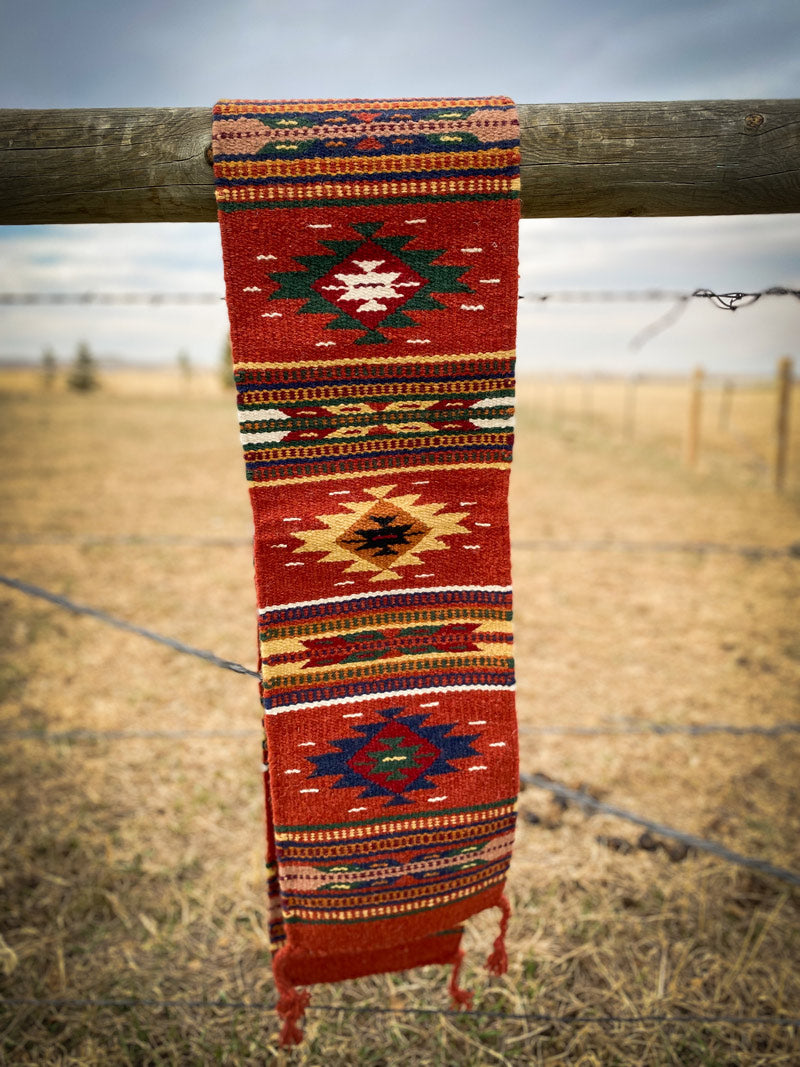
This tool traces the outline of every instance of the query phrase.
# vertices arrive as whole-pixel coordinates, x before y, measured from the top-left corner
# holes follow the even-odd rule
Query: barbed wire
[[[667,302],[687,302],[693,299],[707,299],[721,309],[733,311],[753,304],[765,296],[793,296],[800,299],[800,290],[783,286],[773,286],[762,290],[719,293],[707,288],[698,288],[692,291],[652,288],[635,290],[627,289],[530,291],[519,295],[519,299],[542,303],[553,301],[573,303]],[[146,291],[110,292],[89,290],[83,291],[32,292],[0,292],[0,305],[151,305],[188,305],[225,303],[225,294],[210,292],[184,292]]]
[[[450,1008],[410,1007],[406,1008],[342,1004],[324,1004],[312,1003],[306,1008],[307,1012],[359,1014],[440,1016],[466,1018],[472,1016],[564,1026],[591,1025],[697,1025],[704,1024],[800,1027],[800,1017],[767,1015],[762,1016],[681,1014],[582,1015],[578,1013],[561,1015],[533,1012],[503,1012],[489,1009],[473,1008],[466,1012]],[[0,1004],[43,1007],[152,1008],[164,1008],[267,1012],[276,1010],[276,1003],[246,1001],[187,999],[111,998],[50,998],[0,997]]]
[[[225,302],[225,297],[219,293],[203,292],[102,292],[94,291],[72,292],[0,292],[0,305],[151,305],[155,306],[180,305],[219,304]]]
[[[694,736],[725,734],[737,736],[756,735],[766,737],[777,737],[800,732],[800,722],[775,723],[769,726],[708,723],[669,723],[641,721],[626,721],[621,724],[601,727],[589,726],[519,726],[519,733],[535,735],[575,736],[611,736],[653,734],[659,735],[680,734]],[[173,638],[122,620],[102,610],[77,603],[64,596],[8,576],[0,575],[0,583],[30,596],[42,599],[77,614],[82,614],[152,640],[185,654],[192,655],[212,664],[251,677],[260,678],[258,672],[208,651],[197,649]],[[250,736],[250,730],[237,730],[101,731],[78,728],[59,732],[31,729],[0,732],[0,739],[35,739],[55,741],[86,739],[147,737],[182,738],[209,736]],[[798,554],[796,545],[791,547],[790,554]]]
[[[540,540],[511,541],[511,549],[524,550],[648,552],[661,553],[712,553],[736,555],[751,559],[776,558],[800,558],[800,542],[796,542],[784,547],[774,547],[758,545],[738,545],[704,541],[678,541],[644,542],[608,539],[594,540],[568,540],[540,539]]]
[[[800,875],[757,858],[746,857],[720,844],[673,828],[600,801],[585,791],[572,789],[543,775],[521,773],[520,783],[549,791],[563,800],[574,802],[585,810],[611,815],[647,829],[654,833],[677,840],[691,848],[707,852],[730,863],[748,868],[800,886]],[[42,599],[76,613],[89,616],[124,630],[168,646],[177,651],[198,657],[217,666],[260,679],[257,672],[203,650],[199,650],[173,639],[119,619],[104,612],[75,602],[31,584],[0,575],[0,582],[25,594]]]
[[[722,554],[738,555],[753,560],[769,558],[800,558],[800,541],[784,546],[740,545],[706,541],[637,541],[608,539],[588,540],[530,539],[511,541],[511,549],[519,551],[609,551],[632,552]],[[252,547],[253,536],[194,537],[179,535],[68,535],[37,533],[0,534],[0,544],[25,546],[74,545],[84,547],[154,545],[182,547]]]
[[[650,722],[640,722],[616,727],[543,726],[535,727],[520,725],[517,730],[522,735],[569,737],[609,737],[653,735],[660,736],[678,735],[699,737],[716,735],[745,736],[760,736],[766,738],[777,738],[800,732],[800,722],[779,723],[771,726],[742,726],[731,724],[669,724]],[[90,741],[146,739],[169,740],[215,738],[220,739],[251,738],[255,735],[253,729],[175,729],[99,730],[81,727],[55,731],[42,728],[0,729],[0,741],[31,740],[52,743]]]
[[[529,292],[521,294],[520,298],[542,303],[554,300],[572,303],[666,302],[666,301],[687,303],[693,299],[709,299],[720,309],[734,311],[741,307],[749,306],[766,296],[793,296],[800,299],[800,290],[782,286],[774,286],[762,290],[719,293],[707,288],[700,288],[690,291],[652,288],[639,290],[559,290],[548,292]]]
[[[200,658],[217,666],[238,673],[260,679],[259,673],[234,662],[217,656],[209,651],[199,649],[146,628],[141,627],[96,608],[77,603],[65,597],[32,584],[0,574],[0,583],[31,596],[46,600],[73,613],[92,617],[120,629],[143,637],[171,648],[176,651]]]
[[[523,784],[545,790],[564,800],[575,804],[586,812],[606,814],[640,826],[655,834],[676,840],[690,848],[706,852],[731,864],[754,870],[761,874],[769,875],[793,885],[800,886],[800,874],[772,864],[762,859],[745,856],[718,843],[665,825],[599,800],[582,789],[575,789],[554,781],[545,775],[522,773],[519,778]]]

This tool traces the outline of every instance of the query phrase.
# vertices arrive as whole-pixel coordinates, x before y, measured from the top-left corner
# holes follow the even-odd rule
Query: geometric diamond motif
[[[419,326],[418,322],[407,313],[416,310],[441,310],[447,306],[434,298],[433,293],[471,293],[471,289],[458,279],[469,268],[435,263],[448,250],[407,247],[418,240],[416,235],[379,236],[383,222],[351,223],[351,228],[359,235],[357,240],[324,240],[319,242],[329,250],[325,253],[293,257],[304,269],[271,273],[268,278],[279,286],[268,299],[302,299],[304,303],[298,313],[333,316],[324,329],[359,331],[355,344],[387,343],[390,339],[382,330]]]
[[[380,499],[351,527],[338,538],[336,543],[352,553],[358,558],[367,558],[383,569],[389,568],[398,558],[414,548],[431,530],[400,507]]]
[[[446,550],[450,547],[445,539],[453,535],[466,535],[470,531],[459,523],[469,512],[447,512],[443,503],[419,503],[420,494],[391,495],[396,486],[388,485],[363,490],[367,499],[340,502],[340,512],[315,517],[324,528],[292,532],[292,536],[303,542],[302,546],[295,549],[295,553],[323,553],[321,561],[344,563],[348,572],[370,572],[372,581],[385,581],[401,578],[398,568],[422,565],[421,553]]]
[[[354,726],[351,736],[329,742],[336,751],[321,755],[305,757],[316,766],[311,778],[337,776],[332,788],[361,788],[360,797],[389,797],[386,806],[398,806],[412,803],[407,793],[437,788],[435,778],[458,771],[452,760],[480,756],[471,744],[479,735],[450,735],[458,723],[426,725],[429,714],[403,714],[403,706],[377,710],[377,722]]]

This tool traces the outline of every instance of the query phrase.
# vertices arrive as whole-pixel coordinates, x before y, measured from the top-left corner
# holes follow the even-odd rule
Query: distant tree
[[[192,376],[192,366],[190,356],[186,349],[181,349],[178,353],[176,359],[178,369],[181,376],[188,386]]]
[[[51,348],[46,348],[42,355],[41,361],[42,383],[44,389],[49,391],[53,386],[55,382],[57,369],[57,360]]]
[[[87,392],[97,388],[99,384],[96,371],[96,363],[87,343],[81,342],[78,346],[67,382],[70,388],[76,391]]]
[[[229,334],[224,341],[220,351],[220,376],[221,382],[224,388],[232,388],[235,383],[233,372],[232,348]]]

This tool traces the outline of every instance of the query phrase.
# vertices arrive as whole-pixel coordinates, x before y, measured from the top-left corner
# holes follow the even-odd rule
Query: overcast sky
[[[150,106],[210,106],[219,98],[450,96],[505,93],[521,103],[732,98],[800,97],[800,0],[606,0],[405,0],[397,5],[359,0],[231,0],[226,6],[209,0],[140,0],[136,5],[82,0],[31,0],[5,5],[0,52],[0,106],[30,108]],[[800,287],[800,215],[679,219],[524,220],[521,226],[522,290],[641,288],[747,290],[776,285]],[[696,301],[675,326],[632,354],[628,341],[668,308],[658,304],[588,306],[522,303],[518,354],[522,371],[682,371],[698,360],[719,373],[770,373],[779,354],[799,354],[800,300],[770,298],[733,316]],[[0,291],[224,291],[216,225],[161,225],[0,228]],[[66,359],[84,337],[98,354],[156,362],[170,361],[184,347],[196,363],[215,361],[226,329],[224,306],[197,309],[1,308],[0,358],[38,358],[47,345]]]

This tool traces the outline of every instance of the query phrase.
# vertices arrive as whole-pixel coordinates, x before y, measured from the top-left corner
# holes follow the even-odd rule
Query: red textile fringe
[[[284,945],[273,958],[272,964],[275,983],[280,996],[277,1006],[278,1015],[284,1020],[279,1039],[280,1047],[286,1047],[300,1044],[304,1035],[297,1024],[304,1014],[310,1000],[310,994],[304,990],[298,990],[291,982],[285,972],[286,955],[289,951],[289,945]]]
[[[490,974],[498,976],[505,974],[508,968],[508,962],[505,942],[505,938],[511,913],[511,908],[507,897],[503,893],[497,906],[502,910],[499,934],[494,943],[493,950],[487,960],[486,966]]]
[[[468,1010],[472,1007],[473,993],[458,986],[458,977],[465,954],[462,949],[458,949],[457,953],[455,957],[449,985],[449,991],[451,998],[452,1007],[457,1010],[462,1007]]]

